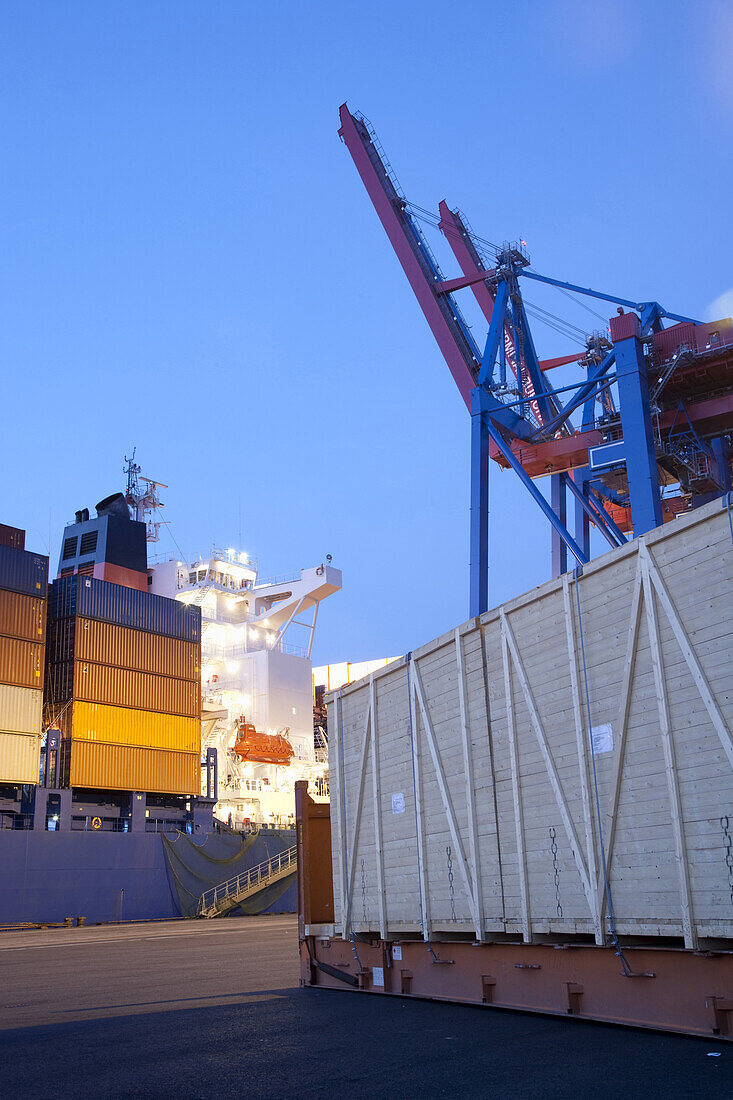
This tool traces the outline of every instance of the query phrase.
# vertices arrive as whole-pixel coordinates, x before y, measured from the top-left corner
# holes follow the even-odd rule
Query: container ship
[[[27,549],[22,529],[0,525],[0,924],[146,919],[197,914],[207,890],[221,887],[223,863],[231,879],[257,870],[263,887],[229,903],[226,911],[294,910],[294,783],[305,779],[315,799],[328,795],[327,770],[314,745],[310,654],[320,600],[341,588],[341,574],[328,562],[290,577],[259,582],[256,566],[244,555],[214,550],[206,560],[148,559],[148,543],[158,539],[159,483],[143,478],[133,456],[127,466],[127,489],[100,500],[94,515],[82,508],[63,532],[57,575],[49,584],[48,558]],[[308,641],[303,648],[284,638],[309,614]]]

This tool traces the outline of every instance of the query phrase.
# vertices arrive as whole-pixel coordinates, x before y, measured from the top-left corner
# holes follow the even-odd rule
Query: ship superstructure
[[[288,575],[260,581],[256,563],[242,552],[214,547],[207,555],[186,561],[174,558],[156,563],[150,571],[150,591],[202,608],[202,752],[214,747],[218,755],[218,818],[238,829],[244,825],[288,825],[294,818],[294,782],[307,778],[315,794],[325,795],[328,789],[326,755],[314,745],[311,655],[320,602],[342,588],[341,572],[327,562]],[[292,755],[282,747],[285,741],[292,750]]]

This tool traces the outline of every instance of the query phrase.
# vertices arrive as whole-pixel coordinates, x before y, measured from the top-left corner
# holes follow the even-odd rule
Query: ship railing
[[[72,831],[80,831],[127,832],[131,829],[129,819],[123,818],[106,818],[91,814],[89,815],[72,815],[71,822],[71,827]]]
[[[258,589],[265,587],[298,581],[302,578],[302,570],[298,570],[291,573],[281,574],[261,580],[259,578],[253,588]]]
[[[0,815],[0,829],[7,829],[30,830],[34,828],[34,814],[20,814],[12,812],[2,812]]]
[[[258,652],[266,649],[278,651],[303,658],[307,655],[307,651],[304,647],[290,644],[281,641],[274,644],[268,644],[266,639],[250,639],[247,645],[241,644],[234,646],[230,646],[206,643],[204,647],[207,655],[219,659],[234,659],[246,656],[250,653]]]
[[[233,878],[217,885],[201,895],[198,907],[198,915],[214,915],[228,903],[266,885],[275,877],[279,877],[287,871],[294,870],[297,864],[296,846],[292,846],[277,855],[273,856]]]

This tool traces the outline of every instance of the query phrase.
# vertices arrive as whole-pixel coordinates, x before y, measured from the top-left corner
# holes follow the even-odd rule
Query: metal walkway
[[[208,919],[224,915],[247,898],[255,894],[267,886],[283,879],[294,872],[297,864],[295,845],[286,850],[264,861],[245,872],[204,892],[200,897],[197,915]]]

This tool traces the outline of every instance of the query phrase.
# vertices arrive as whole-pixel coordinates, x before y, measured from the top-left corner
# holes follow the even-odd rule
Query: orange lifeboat
[[[247,723],[244,714],[237,720],[237,739],[234,746],[234,752],[247,762],[256,763],[270,763],[289,766],[294,755],[294,750],[288,739],[281,734],[270,735],[258,732],[252,723]]]

